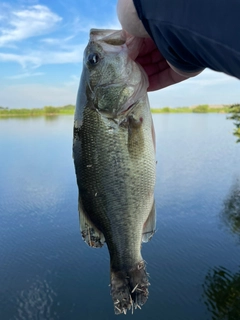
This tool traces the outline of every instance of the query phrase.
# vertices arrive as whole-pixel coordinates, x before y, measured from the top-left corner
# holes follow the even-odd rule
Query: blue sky
[[[83,51],[87,43],[90,28],[107,28],[116,29],[120,28],[116,13],[116,6],[117,0],[30,0],[0,0],[0,106],[15,108],[31,108],[49,105],[59,106],[71,103],[75,104],[76,96],[81,72]],[[224,104],[240,102],[240,81],[231,77],[218,73],[206,69],[200,76],[162,90],[150,94],[150,103],[152,107],[177,106],[188,106],[206,103],[215,104]]]

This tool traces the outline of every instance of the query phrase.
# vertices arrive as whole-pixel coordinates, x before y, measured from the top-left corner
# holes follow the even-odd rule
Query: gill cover
[[[126,111],[129,107],[137,102],[146,92],[148,85],[148,80],[146,75],[142,68],[129,57],[137,56],[141,43],[141,39],[132,37],[122,31],[110,30],[100,30],[92,29],[90,32],[90,40],[84,52],[83,69],[77,103],[75,120],[81,121],[83,109],[88,106],[95,109],[111,118],[115,118]]]

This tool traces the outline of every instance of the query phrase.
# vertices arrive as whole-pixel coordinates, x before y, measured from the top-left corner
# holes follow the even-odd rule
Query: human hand
[[[179,70],[173,66],[164,58],[152,39],[150,38],[141,21],[138,17],[137,13],[132,0],[118,0],[117,11],[119,20],[121,24],[123,29],[131,36],[131,35],[137,38],[141,38],[141,44],[139,48],[137,57],[135,57],[135,61],[139,63],[143,68],[148,76],[149,84],[148,91],[153,91],[158,90],[163,88],[180,82],[196,75],[200,73],[200,72],[189,73]]]
[[[148,76],[149,84],[148,91],[155,91],[180,82],[196,75],[201,72],[189,73],[183,72],[175,68],[168,62],[166,60],[162,55],[151,38],[143,38],[140,50],[138,55],[135,61],[139,63],[143,68]]]

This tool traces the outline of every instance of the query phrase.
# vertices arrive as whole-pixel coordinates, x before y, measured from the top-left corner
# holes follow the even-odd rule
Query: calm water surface
[[[77,189],[72,157],[72,116],[54,118],[0,119],[0,320],[42,320],[61,319],[65,320],[86,319],[115,319],[109,286],[109,260],[107,248],[91,249],[82,241],[79,230],[77,203]],[[235,143],[232,121],[226,121],[226,115],[216,114],[164,114],[154,116],[157,140],[157,184],[156,189],[157,231],[151,242],[143,245],[143,257],[148,262],[147,269],[151,276],[150,296],[142,310],[136,310],[135,315],[128,314],[126,318],[137,319],[190,320],[223,319],[238,320],[240,316],[239,304],[230,292],[240,292],[240,144]],[[214,313],[214,306],[222,295],[225,297]]]

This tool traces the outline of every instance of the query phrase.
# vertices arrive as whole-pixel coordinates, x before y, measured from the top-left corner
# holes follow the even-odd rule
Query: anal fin
[[[102,232],[98,230],[98,229],[92,222],[84,209],[80,198],[79,201],[79,213],[80,229],[83,240],[87,243],[90,247],[99,248],[103,246],[105,242],[105,238]]]
[[[144,224],[143,229],[142,238],[142,242],[147,242],[151,239],[154,234],[156,230],[156,213],[155,204],[155,200],[153,200],[153,203],[152,208],[146,221]]]

